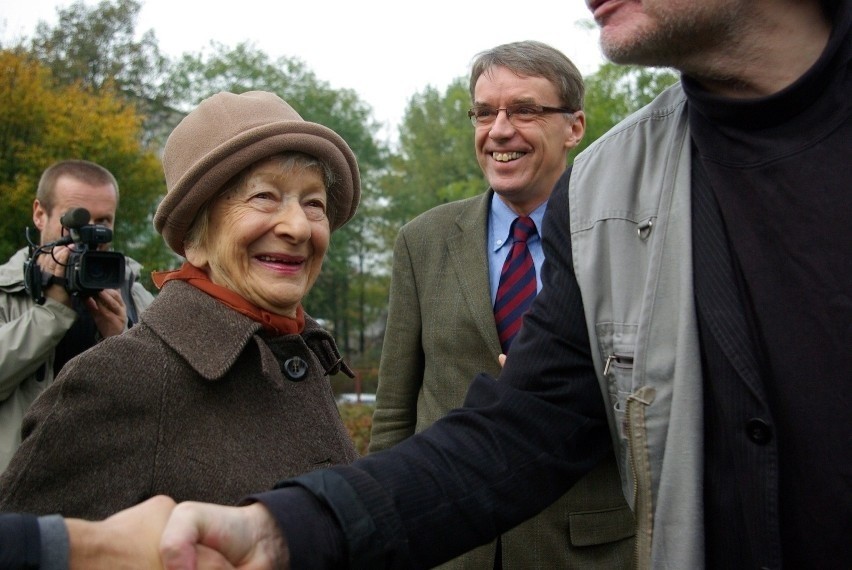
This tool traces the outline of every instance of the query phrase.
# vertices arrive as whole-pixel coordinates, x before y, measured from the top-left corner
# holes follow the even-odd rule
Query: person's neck
[[[765,97],[781,91],[796,81],[818,60],[827,44],[831,31],[831,25],[823,12],[820,2],[797,2],[786,2],[783,8],[775,5],[743,25],[734,41],[726,42],[715,54],[706,54],[678,66],[683,73],[696,81],[709,91],[721,96],[741,99]]]

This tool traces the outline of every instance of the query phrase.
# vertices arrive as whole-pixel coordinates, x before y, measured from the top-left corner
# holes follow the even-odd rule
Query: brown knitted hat
[[[287,103],[273,93],[254,91],[241,94],[221,92],[204,100],[180,122],[170,135],[164,148],[163,163],[168,193],[159,205],[154,218],[154,227],[177,254],[184,255],[184,239],[200,208],[217,194],[230,179],[255,162],[285,151],[297,151],[316,157],[331,168],[335,176],[335,184],[329,190],[329,223],[332,231],[344,225],[354,215],[360,200],[360,176],[355,155],[345,141],[332,130],[322,125],[306,121]]]

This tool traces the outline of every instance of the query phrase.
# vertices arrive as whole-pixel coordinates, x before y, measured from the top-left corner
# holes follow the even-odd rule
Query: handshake
[[[269,511],[260,503],[239,507],[233,507],[193,502],[177,504],[169,497],[157,496],[101,521],[86,521],[78,519],[64,519],[68,535],[68,557],[70,570],[127,568],[180,570],[200,568],[229,569],[234,568],[255,569],[290,568],[286,542]]]

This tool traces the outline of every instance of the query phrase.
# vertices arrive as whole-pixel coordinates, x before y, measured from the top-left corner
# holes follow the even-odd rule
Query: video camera
[[[112,242],[113,231],[103,225],[89,225],[90,213],[84,208],[73,208],[65,213],[60,219],[61,224],[69,233],[58,240],[39,246],[31,240],[27,229],[27,238],[30,248],[30,254],[24,265],[25,289],[39,305],[45,302],[44,289],[54,283],[61,283],[69,294],[80,297],[91,296],[104,289],[118,289],[124,281],[125,265],[125,258],[122,253],[97,250],[97,245]],[[59,278],[43,272],[36,261],[40,255],[51,253],[54,246],[73,244],[74,246],[65,265],[65,278]]]

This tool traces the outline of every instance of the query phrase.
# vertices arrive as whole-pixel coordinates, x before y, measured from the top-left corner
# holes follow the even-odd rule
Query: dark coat
[[[233,504],[247,494],[272,487],[277,480],[333,464],[350,462],[358,456],[336,407],[327,374],[345,369],[332,337],[308,316],[304,333],[275,338],[277,358],[261,331],[261,326],[184,282],[169,282],[143,316],[141,324],[116,337],[111,337],[68,363],[54,384],[37,400],[23,421],[23,443],[0,481],[0,509],[41,514],[57,512],[71,517],[102,518],[160,493],[180,501],[189,500]],[[279,365],[294,356],[307,363],[307,374],[299,381],[290,380]]]

